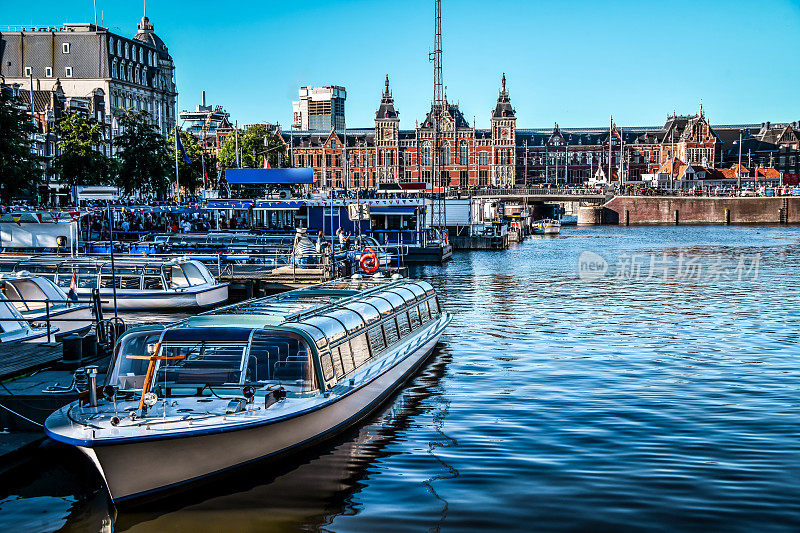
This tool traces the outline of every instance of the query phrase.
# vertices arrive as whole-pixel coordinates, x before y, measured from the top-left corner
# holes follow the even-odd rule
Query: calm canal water
[[[371,422],[324,446],[282,463],[251,468],[136,512],[118,513],[109,507],[99,479],[80,454],[48,445],[27,465],[4,476],[0,489],[0,522],[6,530],[229,531],[329,530],[334,531],[509,530],[788,531],[800,529],[800,372],[798,368],[800,228],[582,228],[566,227],[559,238],[533,238],[504,252],[459,253],[444,267],[421,267],[411,274],[433,281],[455,319],[432,361]],[[158,456],[148,465],[131,465],[131,476],[140,468],[158,468]]]

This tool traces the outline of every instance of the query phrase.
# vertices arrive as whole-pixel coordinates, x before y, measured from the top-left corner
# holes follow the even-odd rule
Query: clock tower
[[[515,186],[516,150],[516,119],[515,112],[510,103],[509,95],[506,86],[506,78],[503,74],[501,87],[495,108],[492,114],[491,123],[492,147],[492,178],[494,186],[505,187],[511,187]]]
[[[399,114],[395,108],[392,94],[389,89],[389,79],[387,74],[385,81],[385,88],[379,108],[376,113],[375,126],[375,142],[377,154],[378,182],[399,182]]]

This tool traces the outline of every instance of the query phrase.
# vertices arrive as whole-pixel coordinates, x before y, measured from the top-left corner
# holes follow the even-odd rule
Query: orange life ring
[[[372,248],[367,247],[363,251],[359,262],[361,270],[366,273],[373,273],[377,271],[380,266],[378,258],[376,253]]]

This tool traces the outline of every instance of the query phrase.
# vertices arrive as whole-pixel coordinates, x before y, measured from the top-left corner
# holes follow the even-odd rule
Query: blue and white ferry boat
[[[352,279],[333,281],[271,297],[252,300],[210,311],[170,325],[153,325],[129,330],[118,342],[103,387],[90,388],[88,396],[55,412],[46,420],[46,432],[52,439],[78,447],[95,465],[105,481],[112,500],[118,504],[268,457],[279,455],[327,438],[364,419],[426,361],[452,317],[442,311],[433,287],[424,281],[354,275]]]

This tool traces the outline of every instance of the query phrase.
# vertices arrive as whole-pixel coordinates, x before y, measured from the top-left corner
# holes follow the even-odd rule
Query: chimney
[[[205,107],[206,105],[205,91],[203,89],[202,94],[202,106]]]

